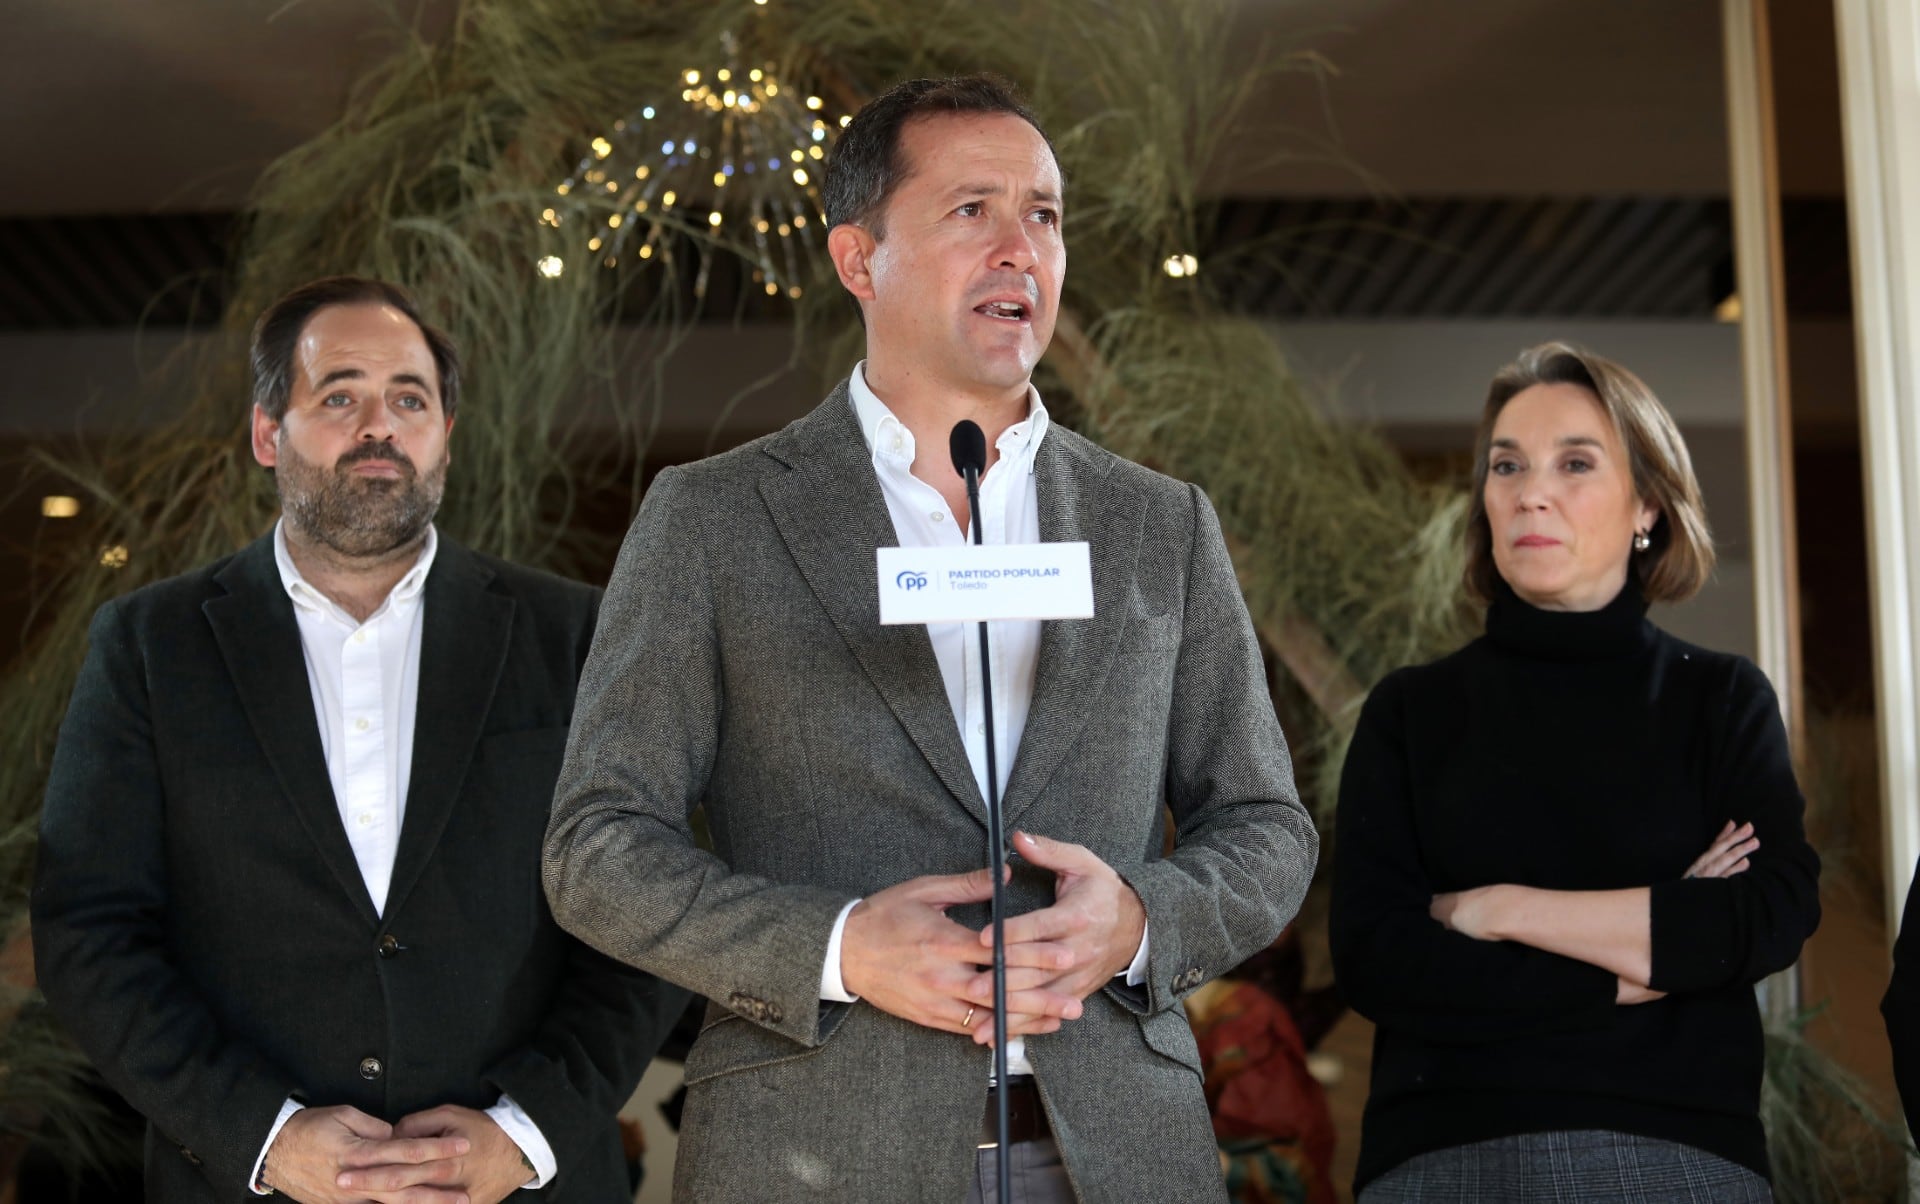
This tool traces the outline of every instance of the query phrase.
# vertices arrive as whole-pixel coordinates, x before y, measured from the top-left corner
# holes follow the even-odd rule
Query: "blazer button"
[[[198,1156],[189,1148],[185,1146],[179,1146],[179,1152],[189,1164],[197,1167],[202,1165],[202,1159]]]
[[[769,1003],[766,1008],[766,1019],[773,1024],[780,1024],[783,1020],[784,1013],[782,1008],[777,1004],[773,1003]]]
[[[395,935],[389,933],[382,936],[377,947],[378,956],[384,959],[396,958],[403,948]]]
[[[380,1059],[370,1056],[363,1059],[359,1065],[359,1072],[362,1078],[372,1080],[379,1078],[383,1071],[383,1065]]]

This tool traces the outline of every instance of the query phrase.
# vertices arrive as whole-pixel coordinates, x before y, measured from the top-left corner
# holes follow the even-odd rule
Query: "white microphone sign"
[[[880,620],[885,625],[1012,620],[1083,619],[1094,616],[1089,550],[1087,542],[1051,542],[1031,544],[876,549]]]

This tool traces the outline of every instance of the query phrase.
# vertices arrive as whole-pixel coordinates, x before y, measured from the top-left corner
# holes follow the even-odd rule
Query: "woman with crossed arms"
[[[1688,645],[1646,619],[1647,603],[1690,598],[1711,573],[1713,550],[1688,453],[1669,415],[1643,383],[1618,365],[1557,342],[1530,349],[1494,378],[1477,435],[1466,584],[1488,606],[1485,634],[1447,658],[1387,676],[1368,698],[1344,768],[1337,821],[1331,935],[1336,977],[1350,1003],[1378,1026],[1356,1186],[1360,1201],[1770,1201],[1766,1145],[1758,1116],[1764,1045],[1753,984],[1792,963],[1818,921],[1818,858],[1803,836],[1802,805],[1774,692],[1749,660]]]

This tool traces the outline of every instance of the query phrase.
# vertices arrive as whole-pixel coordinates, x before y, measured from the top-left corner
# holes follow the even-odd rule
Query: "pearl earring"
[[[1636,532],[1632,541],[1634,550],[1638,552],[1645,552],[1650,548],[1651,542],[1650,536],[1645,532]]]

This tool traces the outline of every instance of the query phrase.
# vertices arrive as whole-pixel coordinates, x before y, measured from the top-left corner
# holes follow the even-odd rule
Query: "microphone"
[[[950,454],[954,468],[967,482],[971,491],[977,488],[978,475],[985,471],[987,450],[984,432],[975,422],[963,419],[953,427],[950,436]],[[974,501],[974,494],[970,492],[970,502]]]
[[[988,627],[985,621],[978,623],[980,660],[986,740],[989,866],[992,877],[992,963],[995,1097],[996,1101],[998,1198],[1003,1203],[1012,1200],[1008,1143],[1009,1136],[1005,949],[1004,926],[1006,907],[1003,868],[1007,855],[1000,810]],[[949,445],[953,466],[966,483],[973,545],[984,544],[978,480],[986,465],[987,449],[984,432],[974,421],[962,419],[951,429]]]

